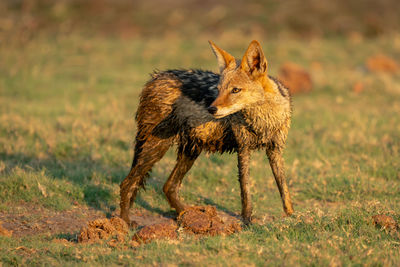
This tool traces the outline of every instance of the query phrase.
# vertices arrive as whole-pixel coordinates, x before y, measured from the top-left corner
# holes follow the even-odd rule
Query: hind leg
[[[177,163],[164,186],[163,190],[171,207],[175,209],[178,214],[183,211],[185,207],[183,203],[179,199],[178,192],[181,185],[182,180],[184,176],[190,169],[200,153],[200,152],[190,152],[179,151],[178,154]]]
[[[161,159],[169,148],[172,143],[168,140],[163,140],[155,137],[151,137],[143,142],[137,142],[135,149],[135,154],[131,170],[127,176],[120,185],[120,195],[121,199],[120,201],[121,215],[120,213],[121,218],[129,224],[130,223],[129,214],[129,210],[135,200],[138,189],[144,184],[144,179],[155,163]]]
[[[269,159],[269,162],[279,190],[281,197],[285,213],[289,216],[294,212],[292,202],[287,184],[285,175],[284,170],[284,161],[282,155],[282,151],[278,148],[271,148],[273,149],[267,150],[267,154]]]

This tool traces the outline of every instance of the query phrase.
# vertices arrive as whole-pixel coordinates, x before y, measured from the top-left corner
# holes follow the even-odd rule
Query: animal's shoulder
[[[196,69],[192,70],[180,70],[176,69],[174,70],[168,70],[156,73],[156,77],[164,76],[177,79],[181,84],[180,89],[183,95],[187,97],[194,102],[199,103],[207,107],[214,101],[218,94],[217,86],[219,81],[220,75],[210,71],[200,70]]]
[[[220,75],[211,71],[198,69],[187,69],[189,70],[181,69],[170,69],[172,70],[167,70],[163,72],[165,73],[174,75],[179,78],[182,82],[186,83],[195,82],[218,82]]]
[[[203,86],[201,87],[210,86],[216,84],[219,82],[220,75],[211,71],[196,69],[169,69],[171,70],[159,71],[155,71],[152,75],[152,79],[158,79],[161,77],[166,77],[178,79],[183,85],[188,86]]]

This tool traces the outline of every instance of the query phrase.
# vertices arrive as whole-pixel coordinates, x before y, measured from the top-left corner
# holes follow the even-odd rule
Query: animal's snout
[[[217,110],[217,107],[213,106],[211,106],[207,108],[208,112],[213,115],[217,112],[218,108]]]

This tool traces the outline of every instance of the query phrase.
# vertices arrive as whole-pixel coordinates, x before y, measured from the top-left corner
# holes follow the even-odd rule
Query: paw
[[[287,206],[284,206],[284,211],[287,216],[291,216],[293,214],[294,210],[291,204]]]
[[[137,228],[139,226],[137,222],[132,220],[131,219],[128,223],[129,228]]]
[[[123,216],[122,213],[120,217],[128,224],[129,228],[136,228],[138,227],[138,223],[134,221],[129,219],[129,216]]]
[[[264,224],[262,219],[257,216],[252,216],[251,219],[251,224],[256,225],[262,225]]]
[[[129,226],[130,223],[130,219],[128,213],[122,213],[121,211],[120,216],[120,218],[124,220]]]
[[[253,221],[253,218],[250,216],[245,216],[247,217],[243,217],[243,223],[247,226],[251,225]]]
[[[288,209],[290,210],[285,209],[284,212],[283,217],[291,217],[289,216],[293,215],[294,211],[293,209]]]
[[[263,220],[256,216],[252,216],[248,217],[243,217],[243,222],[246,226],[253,225],[263,225]]]

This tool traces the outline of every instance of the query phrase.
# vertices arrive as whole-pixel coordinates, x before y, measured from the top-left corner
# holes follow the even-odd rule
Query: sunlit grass
[[[104,245],[96,245],[65,247],[42,237],[28,237],[21,239],[0,238],[0,259],[7,264],[45,264],[58,265],[90,263],[151,264],[164,263],[208,265],[294,265],[333,265],[338,264],[395,265],[400,262],[399,236],[376,228],[369,222],[372,215],[384,213],[400,220],[400,115],[400,74],[369,73],[364,65],[365,59],[374,54],[383,52],[395,58],[400,52],[397,37],[355,43],[346,39],[316,40],[310,42],[285,39],[273,40],[260,40],[269,61],[270,73],[276,75],[282,62],[293,61],[306,67],[313,77],[314,89],[310,94],[293,96],[293,121],[285,154],[288,177],[296,211],[294,218],[283,218],[280,198],[265,155],[261,150],[252,156],[252,193],[256,216],[265,222],[263,226],[252,226],[233,236],[197,239],[188,237],[178,243],[162,241],[149,244],[134,250],[111,249]],[[119,184],[129,170],[135,133],[134,117],[141,88],[154,69],[177,68],[199,68],[216,70],[216,62],[205,37],[194,41],[179,38],[172,40],[123,40],[98,37],[91,39],[73,35],[59,38],[37,37],[23,46],[0,46],[0,211],[5,213],[12,207],[28,202],[52,210],[68,210],[74,202],[109,212],[118,207]],[[201,155],[184,180],[181,195],[188,204],[212,204],[223,210],[240,213],[240,197],[235,155]],[[161,189],[175,162],[175,152],[172,148],[154,168],[147,183],[147,190],[140,192],[136,207],[162,213],[171,211]],[[239,58],[251,39],[232,40],[227,36],[214,41]],[[358,95],[351,90],[356,81],[364,83],[364,90]],[[35,250],[37,254],[16,250],[20,245]]]

